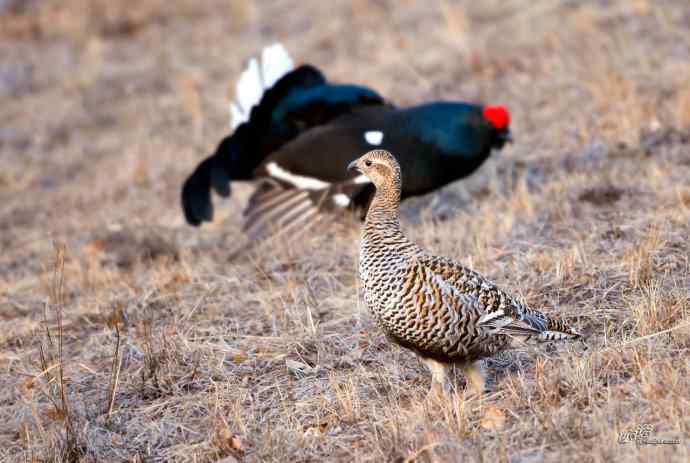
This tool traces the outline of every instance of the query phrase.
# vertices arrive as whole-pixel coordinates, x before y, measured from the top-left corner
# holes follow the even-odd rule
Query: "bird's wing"
[[[386,106],[362,108],[305,131],[267,157],[263,164],[254,174],[258,177],[265,173],[264,167],[273,161],[293,173],[331,182],[341,181],[349,176],[346,170],[349,163],[371,149],[386,149],[390,143],[401,138],[387,130],[391,116],[397,112],[394,108]]]
[[[244,228],[250,237],[259,239],[275,233],[277,229],[290,230],[299,230],[308,228],[329,213],[336,213],[355,208],[366,209],[374,187],[366,177],[347,171],[348,164],[363,153],[378,145],[386,135],[377,130],[378,116],[392,109],[381,107],[374,116],[360,117],[355,114],[340,118],[329,124],[311,129],[270,156],[265,161],[255,172],[255,177],[263,181],[250,199],[244,214]]]
[[[459,313],[470,311],[477,319],[477,326],[487,333],[512,335],[517,336],[529,336],[538,335],[547,329],[548,319],[541,313],[528,308],[514,299],[477,273],[465,267],[451,259],[427,255],[422,255],[415,259],[421,267],[426,279],[444,293],[443,303]]]
[[[243,229],[250,238],[256,241],[260,241],[270,236],[295,236],[312,228],[331,214],[347,210],[351,205],[354,198],[369,185],[360,183],[357,178],[348,179],[342,182],[319,185],[317,181],[308,188],[297,188],[291,181],[313,181],[313,179],[296,180],[292,179],[282,180],[271,177],[263,180],[251,196],[243,215]]]

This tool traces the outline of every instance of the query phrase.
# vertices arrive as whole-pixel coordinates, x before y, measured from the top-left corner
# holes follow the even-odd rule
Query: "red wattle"
[[[510,123],[510,114],[508,110],[505,106],[486,106],[483,111],[483,115],[485,119],[489,121],[496,129],[500,130],[506,128]]]

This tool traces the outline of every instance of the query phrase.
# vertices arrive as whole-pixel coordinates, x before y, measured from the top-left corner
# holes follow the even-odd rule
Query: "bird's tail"
[[[561,319],[556,319],[549,317],[547,320],[547,325],[546,329],[540,332],[536,339],[542,342],[552,341],[569,340],[577,339],[583,336]]]
[[[543,342],[576,339],[582,336],[564,321],[559,319],[547,316],[541,312],[529,308],[517,302],[515,302],[506,308],[488,312],[478,322],[481,327],[489,332],[499,334],[505,334]]]
[[[256,58],[252,58],[238,80],[236,86],[236,100],[230,103],[230,127],[233,131],[242,124],[250,120],[252,108],[260,104],[264,94],[268,89],[272,88],[279,79],[293,70],[294,64],[285,47],[280,42],[262,49],[260,64]]]
[[[293,62],[282,44],[275,44],[263,49],[260,62],[256,58],[252,58],[238,80],[236,88],[236,98],[230,105],[232,134],[224,138],[216,149],[215,153],[200,163],[184,184],[182,191],[182,205],[187,223],[197,226],[204,221],[211,221],[213,217],[213,205],[211,199],[211,188],[225,198],[231,194],[230,181],[235,180],[252,180],[253,170],[261,163],[268,152],[282,141],[283,133],[271,134],[272,112],[281,101],[294,89],[302,87],[308,88],[325,82],[323,75],[315,68],[305,65],[293,70]]]
[[[211,221],[213,218],[213,204],[211,200],[211,187],[220,195],[227,198],[231,193],[230,186],[230,178],[221,157],[218,152],[200,163],[184,183],[182,191],[182,205],[186,221],[191,225],[198,226],[204,221]]]

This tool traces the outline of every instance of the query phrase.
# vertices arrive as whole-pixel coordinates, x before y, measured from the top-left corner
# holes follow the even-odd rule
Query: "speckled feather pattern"
[[[377,182],[377,192],[368,213],[361,242],[359,270],[366,303],[378,324],[391,339],[423,356],[445,362],[473,361],[492,355],[508,345],[512,335],[544,341],[575,338],[578,334],[561,321],[549,318],[540,312],[530,309],[475,272],[448,258],[431,255],[407,239],[399,228],[398,211],[401,182],[400,170],[394,158],[385,151],[379,150],[366,154],[374,160],[374,169],[379,169],[380,177]],[[391,169],[386,173],[385,163],[391,164]],[[379,168],[377,161],[384,166]]]

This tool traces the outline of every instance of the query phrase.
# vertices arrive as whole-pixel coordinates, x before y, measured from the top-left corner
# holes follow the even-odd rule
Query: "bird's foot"
[[[446,397],[450,391],[450,386],[447,379],[447,365],[441,362],[428,358],[420,357],[423,362],[427,365],[432,375],[431,389],[427,397],[432,398],[441,399]]]
[[[486,389],[486,380],[484,375],[483,366],[478,360],[474,362],[469,362],[459,365],[462,371],[466,382],[466,388],[463,395],[466,400],[478,399],[483,395]]]

